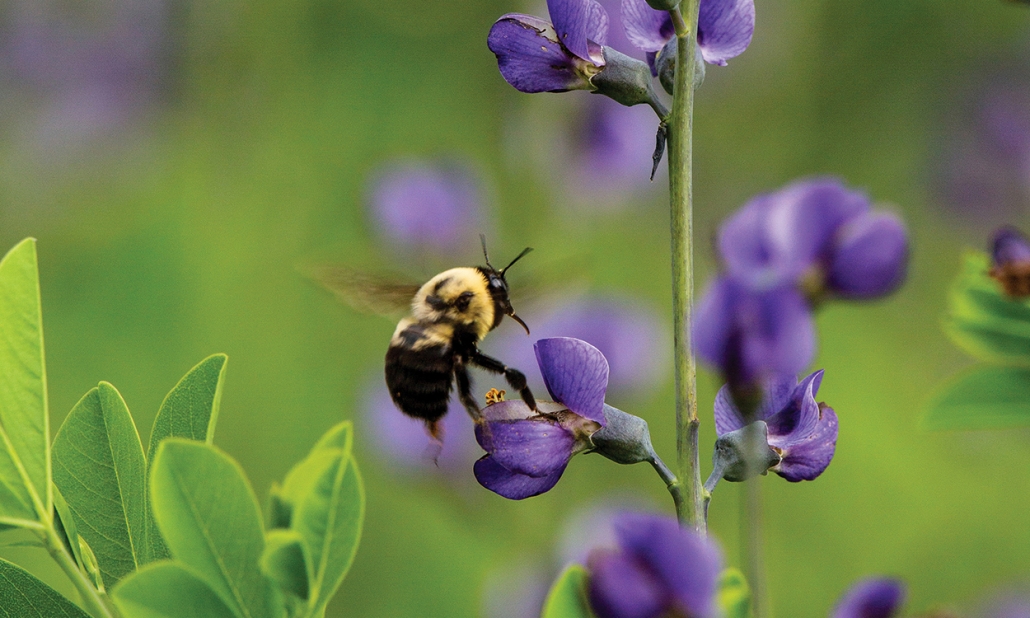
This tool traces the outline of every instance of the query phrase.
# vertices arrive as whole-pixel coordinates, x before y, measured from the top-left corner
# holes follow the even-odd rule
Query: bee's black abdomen
[[[386,382],[392,398],[397,407],[407,415],[431,422],[438,420],[447,412],[453,378],[453,348],[448,344],[435,344],[420,339],[418,346],[412,345],[411,337],[404,337],[390,345],[386,355],[385,372]]]

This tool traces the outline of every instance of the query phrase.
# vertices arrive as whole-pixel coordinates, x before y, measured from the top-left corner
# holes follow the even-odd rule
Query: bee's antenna
[[[492,270],[494,270],[492,266],[489,261],[486,244],[485,235],[480,233],[480,237],[483,250],[484,258],[486,262],[487,267],[488,267]],[[503,278],[503,273],[502,276]]]
[[[534,249],[531,247],[526,247],[523,251],[508,264],[505,268],[500,271],[500,275],[503,279],[507,270],[515,263]]]

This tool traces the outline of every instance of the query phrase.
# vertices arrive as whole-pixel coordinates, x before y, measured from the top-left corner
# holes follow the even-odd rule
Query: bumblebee
[[[485,266],[452,268],[436,275],[420,287],[385,284],[338,269],[324,270],[314,274],[328,288],[356,307],[380,312],[379,307],[407,297],[411,315],[400,320],[392,337],[385,358],[385,379],[393,402],[404,413],[425,422],[428,432],[438,442],[441,438],[440,419],[446,414],[451,393],[456,382],[458,398],[475,422],[480,422],[481,412],[473,393],[469,365],[502,375],[532,410],[536,410],[536,402],[522,372],[479,351],[478,343],[508,315],[529,333],[529,327],[515,313],[510,302],[506,271],[533,249],[526,248],[500,271],[492,266],[487,253],[485,237],[481,236]]]

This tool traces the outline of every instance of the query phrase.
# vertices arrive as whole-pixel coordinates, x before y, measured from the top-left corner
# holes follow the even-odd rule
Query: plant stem
[[[656,454],[650,461],[651,464],[665,483],[669,492],[673,499],[677,517],[680,521],[684,521],[686,516],[684,512],[685,503],[682,489],[682,485],[679,480],[659,457]]]
[[[52,522],[45,522],[43,530],[38,531],[44,545],[51,556],[59,565],[79,592],[88,611],[95,618],[116,618],[114,614],[104,601],[100,593],[93,585],[79,568],[74,559],[68,552],[64,544],[58,536]]]
[[[762,527],[762,515],[761,476],[757,476],[744,482],[744,498],[741,518],[742,524],[743,551],[742,562],[745,566],[745,575],[751,590],[752,600],[752,618],[766,618],[770,615],[767,603],[764,575],[764,553]]]
[[[692,134],[697,20],[700,0],[683,0],[686,11],[685,17],[678,6],[670,11],[677,38],[677,53],[673,104],[668,124],[673,308],[677,443],[679,478],[686,489],[686,508],[679,513],[681,523],[703,533],[707,531],[703,515],[703,495],[699,464],[696,366],[691,343],[693,286],[692,199]]]

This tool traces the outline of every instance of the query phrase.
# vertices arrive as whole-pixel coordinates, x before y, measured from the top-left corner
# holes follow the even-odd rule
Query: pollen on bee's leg
[[[500,390],[495,388],[491,388],[485,395],[485,400],[487,405],[491,405],[495,403],[499,403],[505,401],[506,390]]]

